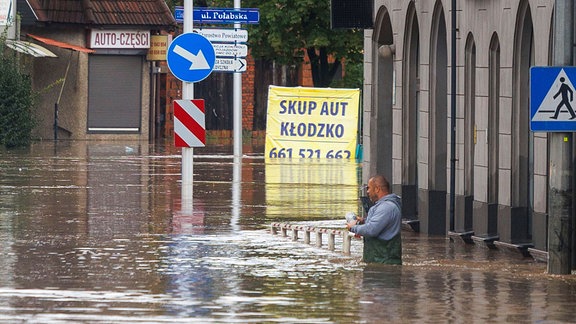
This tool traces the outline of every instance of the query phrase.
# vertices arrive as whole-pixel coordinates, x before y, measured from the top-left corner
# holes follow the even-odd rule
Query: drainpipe
[[[450,127],[451,141],[450,177],[450,231],[454,231],[455,221],[455,183],[456,161],[456,30],[456,0],[452,0],[451,7],[451,82],[451,123]]]

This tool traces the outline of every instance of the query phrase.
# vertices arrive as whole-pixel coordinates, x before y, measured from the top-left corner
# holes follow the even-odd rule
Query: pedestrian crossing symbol
[[[530,105],[531,115],[530,126],[532,131],[543,131],[547,132],[562,131],[576,131],[576,102],[574,98],[576,90],[572,81],[576,81],[576,67],[532,67],[530,71]]]

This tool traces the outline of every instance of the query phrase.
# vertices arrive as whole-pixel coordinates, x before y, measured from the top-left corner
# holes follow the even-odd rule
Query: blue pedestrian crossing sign
[[[167,63],[170,70],[175,77],[185,82],[197,82],[203,80],[211,73],[214,68],[216,55],[214,48],[210,41],[202,35],[195,33],[186,33],[180,35],[173,40],[168,49],[167,56]]]
[[[530,126],[532,131],[537,132],[571,132],[576,131],[576,102],[574,99],[576,92],[574,85],[576,81],[576,67],[565,67],[532,67],[530,71]]]

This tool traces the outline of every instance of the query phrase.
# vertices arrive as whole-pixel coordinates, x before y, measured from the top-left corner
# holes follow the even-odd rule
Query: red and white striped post
[[[174,100],[174,132],[175,146],[184,148],[199,147],[204,147],[206,142],[205,129],[205,116],[204,99],[199,99],[183,100]]]

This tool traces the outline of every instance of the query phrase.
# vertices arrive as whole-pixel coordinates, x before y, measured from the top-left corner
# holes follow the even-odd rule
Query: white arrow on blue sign
[[[168,49],[167,58],[168,67],[175,77],[185,82],[197,82],[203,80],[211,73],[214,68],[216,58],[214,49],[210,41],[201,35],[194,33],[186,33],[180,35],[173,40]]]
[[[571,132],[576,131],[576,102],[574,98],[576,91],[574,84],[576,84],[576,67],[547,67],[531,67],[530,72],[530,127],[532,131],[553,132]]]

